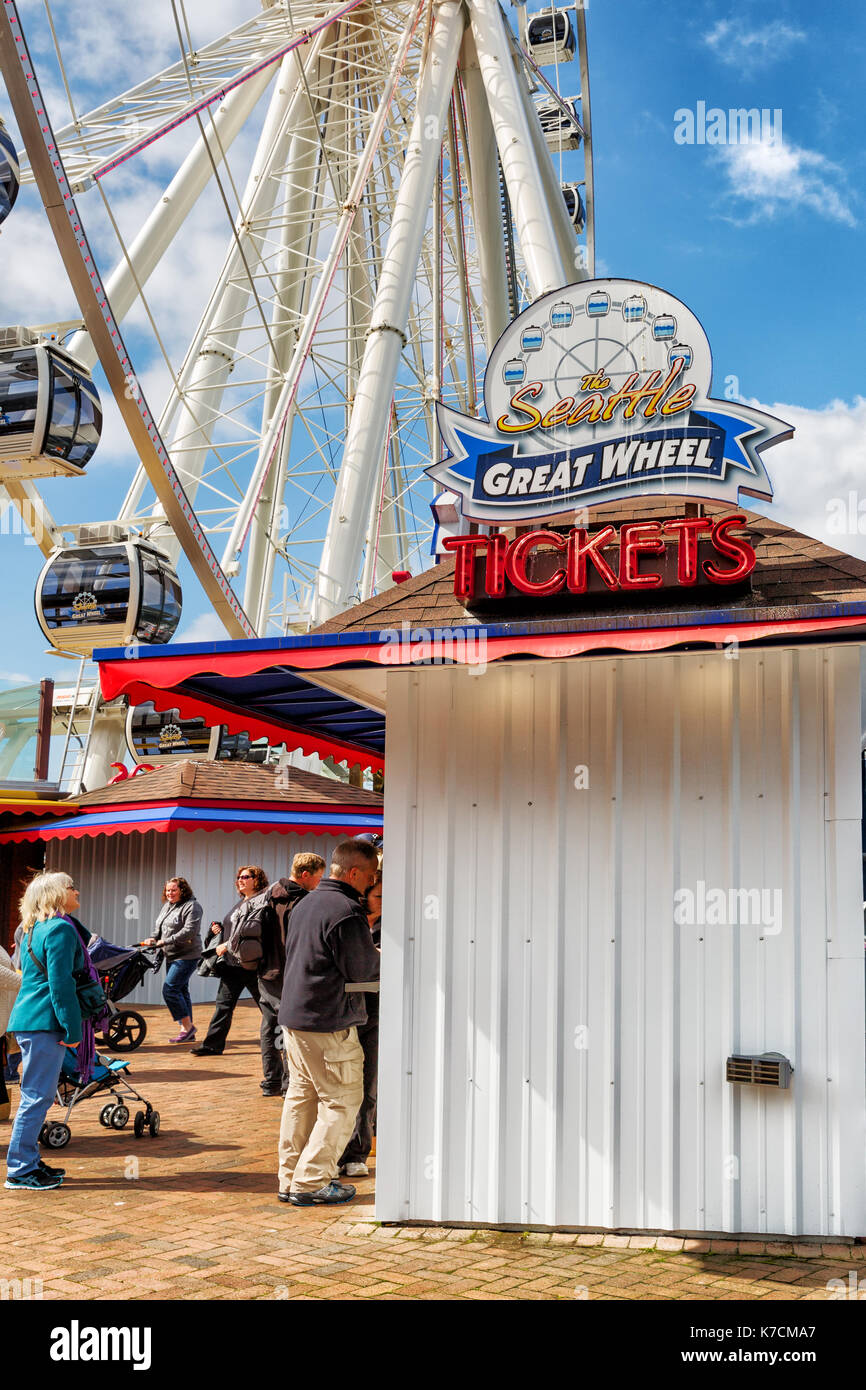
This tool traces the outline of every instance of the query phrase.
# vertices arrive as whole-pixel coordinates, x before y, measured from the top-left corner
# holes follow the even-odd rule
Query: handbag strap
[[[32,949],[30,942],[30,931],[27,934],[27,949],[31,958],[45,977],[48,978],[47,971],[45,967],[35,954]]]

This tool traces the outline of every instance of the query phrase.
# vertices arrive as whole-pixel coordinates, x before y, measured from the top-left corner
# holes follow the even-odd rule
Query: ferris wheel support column
[[[148,279],[175,238],[196,202],[251,114],[273,76],[272,70],[267,69],[230,93],[214,115],[212,133],[200,137],[146,220],[124,256],[106,280],[106,292],[117,320],[122,320],[137,300],[140,288]],[[90,369],[96,364],[97,356],[88,334],[82,330],[70,340],[69,352]]]
[[[382,457],[400,357],[405,342],[413,289],[425,230],[425,218],[418,213],[430,205],[465,22],[463,6],[455,0],[439,0],[428,56],[419,86],[415,113],[383,263],[351,421],[323,548],[312,617],[314,623],[323,622],[347,603],[358,574],[377,467]]]
[[[390,108],[415,30],[420,19],[424,0],[417,0],[393,61],[365,147],[359,158],[353,183],[320,274],[280,395],[280,399],[270,426],[261,441],[258,459],[246,496],[240,506],[224,554],[228,564],[239,556],[287,416],[294,407],[299,382],[312,348],[316,331],[325,309],[329,293],[352,232],[353,224],[361,206],[373,162],[384,132]],[[406,293],[405,324],[424,227],[416,208],[424,204],[416,202],[409,213],[404,207],[400,224],[405,230],[407,222],[411,234],[418,243]],[[427,146],[441,140],[442,117],[431,113],[430,120],[438,123],[438,137],[426,136]],[[459,12],[458,0],[444,0],[444,7]],[[408,157],[403,171],[404,187],[413,159]],[[398,224],[395,210],[389,242],[390,248]],[[417,119],[412,131],[428,131]],[[418,134],[417,147],[423,150],[426,141]],[[380,293],[385,274],[386,255],[380,280]],[[363,532],[365,516],[358,522]],[[401,343],[406,336],[398,328]],[[452,82],[456,57],[450,71]],[[386,409],[393,386],[393,377]]]
[[[467,0],[472,29],[501,161],[520,241],[534,296],[538,297],[572,281],[575,266],[563,256],[556,237],[551,232],[545,182],[540,170],[529,120],[524,106],[507,30],[497,0]],[[545,149],[545,161],[550,161]]]
[[[233,240],[222,279],[223,292],[215,297],[200,329],[197,353],[188,356],[180,384],[164,413],[164,419],[171,419],[174,404],[180,404],[180,414],[173,431],[170,452],[181,475],[189,501],[194,503],[211,444],[212,430],[219,413],[225,386],[234,364],[234,353],[248,304],[248,290],[244,280],[243,255],[253,272],[260,261],[260,250],[254,229],[255,222],[268,217],[276,199],[278,184],[270,172],[284,163],[292,134],[308,101],[306,90],[298,75],[295,85],[291,82],[292,70],[300,60],[294,52],[284,59],[244,192],[236,225],[237,240]],[[159,535],[160,545],[173,560],[177,555],[177,543],[171,535]],[[324,40],[324,32],[318,37],[311,60],[316,61]]]
[[[314,192],[318,149],[314,132],[304,128],[304,133],[294,135],[289,154],[287,180],[289,185],[282,231],[282,262],[275,280],[275,293],[271,327],[276,353],[262,410],[262,435],[266,432],[276,410],[281,387],[294,345],[293,329],[301,317],[304,300],[309,291],[310,277],[303,275],[302,239],[308,239]],[[284,493],[295,414],[293,410],[286,421],[278,457],[269,472],[251,527],[245,586],[245,607],[262,635],[267,631],[275,555],[274,538],[279,526],[279,513]]]
[[[500,201],[498,150],[472,31],[466,28],[461,56],[461,72],[466,100],[466,120],[470,175],[470,194],[482,293],[486,346],[490,351],[510,322],[510,314]]]

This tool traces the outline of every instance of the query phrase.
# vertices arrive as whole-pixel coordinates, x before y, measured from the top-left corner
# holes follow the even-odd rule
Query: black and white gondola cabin
[[[230,734],[225,726],[208,726],[202,717],[182,717],[178,708],[158,712],[151,701],[129,707],[126,720],[126,742],[128,750],[136,762],[157,765],[173,762],[180,758],[221,762],[225,761],[264,764],[271,760],[271,751],[267,739],[251,740],[247,733]]]
[[[0,224],[6,220],[17,198],[20,186],[20,171],[17,151],[1,117],[0,119]]]
[[[539,66],[572,61],[575,53],[575,38],[570,16],[562,10],[553,11],[552,7],[529,18],[527,30],[527,45],[530,57]]]
[[[166,557],[148,542],[140,538],[108,544],[60,549],[51,554],[38,579],[35,598],[36,616],[47,639],[59,650],[89,655],[95,646],[169,642],[181,617],[182,595],[177,575]]]
[[[98,446],[102,426],[102,412],[99,397],[89,372],[58,345],[38,339],[25,328],[0,329],[0,479],[20,480],[53,475],[81,475]]]
[[[578,235],[583,231],[586,219],[585,207],[578,184],[574,183],[562,184],[562,193],[570,219]]]
[[[549,100],[538,104],[537,111],[546,144],[552,150],[578,150],[581,143],[581,128],[574,101],[560,102]]]

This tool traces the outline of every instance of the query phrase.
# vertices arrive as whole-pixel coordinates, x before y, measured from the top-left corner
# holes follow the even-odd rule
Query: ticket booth
[[[376,1215],[382,1221],[705,1234],[858,1236],[866,1233],[866,1096],[861,769],[866,631],[866,565],[755,511],[747,499],[773,496],[761,453],[791,432],[783,421],[711,397],[709,344],[699,322],[683,303],[652,286],[607,280],[561,289],[514,322],[490,356],[485,387],[486,422],[439,410],[447,456],[429,472],[456,499],[450,531],[437,534],[437,564],[304,636],[244,644],[243,718],[255,717],[256,678],[272,700],[277,671],[345,701],[367,758],[384,731],[384,881]],[[229,727],[237,658],[232,643],[209,645],[199,695],[189,648],[132,661],[100,652],[105,695],[157,692],[193,715],[212,697]],[[532,382],[505,379],[523,331],[566,301],[573,319],[532,354]],[[668,360],[671,319],[691,355]],[[638,323],[621,311],[638,294],[647,306]],[[595,315],[603,296],[609,310],[602,340]]]

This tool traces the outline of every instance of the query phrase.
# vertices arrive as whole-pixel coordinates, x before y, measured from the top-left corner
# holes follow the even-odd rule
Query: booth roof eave
[[[178,708],[183,717],[203,717],[209,725],[225,724],[231,733],[246,733],[308,753],[379,769],[384,767],[385,712],[346,697],[344,691],[352,670],[452,664],[478,665],[511,658],[564,659],[609,652],[640,655],[705,645],[832,642],[866,640],[866,602],[810,604],[783,608],[691,610],[662,614],[646,612],[551,620],[485,624],[473,621],[443,629],[406,624],[398,634],[394,628],[311,633],[302,636],[151,647],[102,649],[94,653],[105,699],[125,695],[133,704],[152,701],[157,711]]]
[[[356,807],[328,806],[319,811],[305,805],[270,808],[262,806],[219,806],[146,803],[119,809],[105,808],[52,822],[27,825],[0,833],[0,844],[146,833],[150,831],[196,830],[253,833],[336,835],[354,836],[367,831],[382,832],[382,812],[363,812]]]

